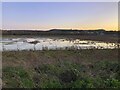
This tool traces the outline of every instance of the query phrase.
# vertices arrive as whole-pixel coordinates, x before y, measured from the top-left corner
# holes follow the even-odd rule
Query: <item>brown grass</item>
[[[65,50],[61,50],[53,51],[55,50],[47,51],[18,51],[20,52],[14,51],[6,51],[2,53],[3,59],[3,67],[8,66],[22,66],[29,67],[36,66],[42,64],[52,64],[61,63],[66,61],[66,62],[83,63],[87,63],[85,64],[89,63],[105,60],[111,61],[115,61],[118,60],[118,51],[117,49],[111,50],[98,50],[95,49],[91,50],[71,50],[69,51]]]

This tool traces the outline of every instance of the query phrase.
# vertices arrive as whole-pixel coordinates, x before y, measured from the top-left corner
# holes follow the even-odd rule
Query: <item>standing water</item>
[[[59,50],[70,49],[110,49],[119,48],[120,44],[118,43],[109,43],[97,41],[86,40],[74,39],[58,38],[41,37],[39,37],[27,38],[21,37],[23,38],[2,38],[0,41],[0,45],[2,45],[2,48],[0,48],[0,51],[9,51],[24,50],[56,50],[61,49]]]

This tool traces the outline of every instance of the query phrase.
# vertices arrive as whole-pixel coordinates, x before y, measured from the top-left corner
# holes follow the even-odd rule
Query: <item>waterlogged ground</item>
[[[75,39],[55,37],[2,37],[4,38],[0,39],[0,44],[2,47],[1,49],[0,47],[0,51],[9,51],[24,50],[44,50],[42,49],[49,50],[56,50],[60,49],[58,50],[71,49],[94,49],[92,48],[101,49],[110,49],[119,48],[120,43],[119,45],[119,43],[110,43],[106,42],[108,43],[101,41],[97,41],[87,40]]]

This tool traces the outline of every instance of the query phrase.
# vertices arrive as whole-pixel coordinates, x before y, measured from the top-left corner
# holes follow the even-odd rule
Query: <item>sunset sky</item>
[[[55,28],[64,29],[99,29],[114,30],[118,30],[118,3],[116,2],[15,2],[5,2],[3,3],[2,4],[2,28],[5,29],[24,29],[22,30],[28,29],[32,29],[47,30]]]

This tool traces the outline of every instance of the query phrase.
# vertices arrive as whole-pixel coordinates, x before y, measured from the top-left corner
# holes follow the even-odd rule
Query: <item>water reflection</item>
[[[96,41],[85,40],[75,39],[69,39],[57,38],[59,39],[53,38],[42,38],[38,37],[40,38],[4,38],[0,40],[0,45],[2,45],[2,48],[0,48],[0,51],[4,51],[8,50],[6,51],[19,50],[52,50],[50,49],[54,50],[61,49],[59,50],[70,49],[110,49],[119,48],[120,44],[118,43],[108,43]]]

